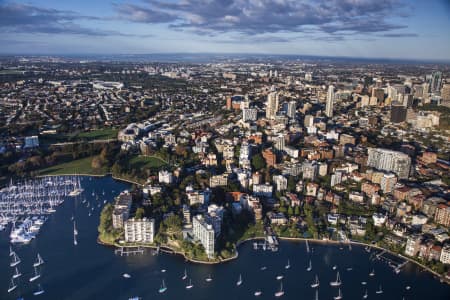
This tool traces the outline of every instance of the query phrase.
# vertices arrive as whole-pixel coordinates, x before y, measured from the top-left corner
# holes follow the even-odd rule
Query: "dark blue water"
[[[83,179],[84,193],[95,209],[90,218],[87,209],[80,199],[67,199],[50,218],[42,228],[38,237],[28,245],[14,247],[22,262],[19,266],[22,275],[19,288],[10,294],[7,293],[9,281],[13,270],[9,266],[9,231],[0,232],[0,299],[16,299],[20,294],[27,299],[127,299],[133,296],[139,296],[145,299],[254,299],[254,290],[260,289],[263,293],[258,299],[274,299],[274,294],[279,288],[280,283],[276,279],[276,275],[284,275],[283,282],[285,294],[281,299],[314,299],[314,290],[309,286],[317,273],[320,281],[319,299],[333,299],[337,294],[337,288],[330,287],[329,282],[335,280],[336,272],[331,267],[337,265],[343,283],[341,287],[344,299],[360,299],[367,287],[370,299],[450,299],[450,287],[441,283],[429,274],[409,263],[398,276],[385,262],[369,260],[369,254],[361,247],[353,246],[351,251],[346,247],[341,249],[335,246],[316,244],[309,244],[314,252],[308,254],[304,243],[281,242],[280,250],[276,253],[253,250],[252,244],[248,243],[239,248],[239,259],[220,265],[200,265],[188,263],[178,256],[166,255],[153,256],[149,253],[141,256],[120,257],[115,255],[113,249],[96,244],[100,209],[96,206],[106,198],[110,201],[121,191],[130,186],[107,177],[103,178]],[[32,265],[38,251],[46,262],[43,268],[42,277],[38,280],[45,289],[45,294],[38,296],[32,296],[37,284],[28,282],[33,270]],[[78,246],[73,246],[73,227],[70,219],[73,214],[76,218],[78,230]],[[186,282],[181,279],[185,268],[194,285],[190,291],[185,288]],[[168,290],[164,295],[157,292],[164,277]],[[313,270],[309,273],[305,270],[311,257]],[[235,286],[240,273],[243,278],[243,284],[239,287]],[[381,283],[384,293],[380,295],[374,293]],[[210,273],[214,280],[208,283],[204,280]],[[99,201],[90,195],[93,190],[99,195]],[[288,270],[284,268],[289,258],[292,267]],[[132,276],[129,280],[122,277],[122,273],[128,273]],[[376,274],[373,278],[367,275],[374,268]],[[362,286],[360,281],[367,281],[367,286]],[[404,288],[408,285],[412,287],[409,291]],[[259,270],[263,266],[268,268],[264,271]],[[168,272],[162,273],[163,268]],[[347,271],[350,266],[353,270]]]

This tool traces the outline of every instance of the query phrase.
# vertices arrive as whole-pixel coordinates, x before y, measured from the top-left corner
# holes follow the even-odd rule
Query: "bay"
[[[110,177],[97,178],[83,177],[82,184],[85,189],[83,194],[91,204],[89,208],[78,199],[68,198],[49,219],[42,228],[38,237],[29,244],[13,247],[23,262],[18,265],[22,275],[17,289],[13,293],[7,294],[8,285],[13,271],[9,266],[9,230],[0,232],[0,299],[16,299],[20,294],[26,299],[126,299],[137,295],[145,299],[273,299],[280,286],[276,276],[283,275],[284,299],[315,299],[315,290],[309,287],[317,273],[320,281],[319,299],[331,299],[338,294],[337,288],[331,287],[329,282],[335,280],[337,270],[341,274],[343,299],[361,299],[367,288],[370,299],[450,299],[450,286],[441,283],[428,273],[411,263],[407,264],[400,274],[395,274],[385,262],[371,259],[369,254],[361,246],[343,247],[310,242],[311,253],[307,253],[305,243],[281,241],[279,252],[254,250],[251,241],[239,247],[239,259],[217,265],[203,265],[188,263],[180,256],[161,254],[153,257],[148,250],[144,255],[124,257],[115,255],[112,248],[99,245],[96,241],[100,210],[104,200],[110,201],[123,190],[130,188],[129,184],[114,180]],[[32,265],[38,252],[45,261],[42,270],[42,276],[37,282],[41,283],[46,292],[40,296],[32,296],[37,284],[28,281],[33,271]],[[77,222],[78,236],[78,246],[73,246],[73,234],[72,215]],[[193,289],[185,289],[187,281],[181,280],[185,268],[192,281]],[[157,293],[163,279],[168,289],[164,294]],[[310,258],[312,262],[312,272],[306,271]],[[235,286],[241,273],[243,281],[242,285]],[[261,289],[262,295],[256,298],[253,293]],[[374,293],[382,285],[383,295]],[[87,215],[91,207],[95,207],[92,216]],[[291,268],[284,269],[289,258]],[[205,280],[210,274],[213,280],[209,283]],[[123,277],[124,272],[132,276],[128,279]],[[375,269],[375,277],[368,276]],[[361,281],[366,281],[368,285],[362,285]],[[412,287],[407,291],[406,286]]]

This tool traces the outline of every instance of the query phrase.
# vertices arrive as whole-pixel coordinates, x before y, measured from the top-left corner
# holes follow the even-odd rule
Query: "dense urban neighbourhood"
[[[449,169],[450,69],[448,65],[359,61],[303,60],[285,57],[241,60],[223,59],[207,63],[172,63],[77,61],[73,59],[36,57],[2,59],[0,67],[0,181],[7,182],[12,178],[50,174],[108,174],[134,182],[134,189],[123,193],[103,209],[99,227],[99,241],[107,244],[167,247],[196,261],[217,262],[235,257],[238,242],[251,238],[272,236],[345,242],[356,241],[379,246],[413,259],[448,278],[450,259],[449,229],[450,225]]]

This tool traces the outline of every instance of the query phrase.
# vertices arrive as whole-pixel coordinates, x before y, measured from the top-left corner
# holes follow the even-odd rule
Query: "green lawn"
[[[40,136],[40,143],[46,145],[56,143],[70,142],[99,140],[116,139],[119,130],[117,129],[106,128],[102,129],[85,132],[75,133],[62,134],[50,135],[44,135]]]
[[[167,163],[161,159],[157,157],[153,156],[136,156],[132,158],[129,161],[131,168],[136,169],[157,168],[159,168],[166,165]]]
[[[119,129],[115,129],[107,128],[108,129],[103,129],[86,132],[82,132],[75,136],[75,139],[100,140],[107,139],[113,139],[117,138],[118,130]]]
[[[39,175],[50,175],[73,174],[84,174],[101,175],[105,174],[109,171],[106,167],[100,170],[96,170],[92,169],[91,165],[92,157],[84,158],[65,163],[60,164],[43,169],[39,171]]]

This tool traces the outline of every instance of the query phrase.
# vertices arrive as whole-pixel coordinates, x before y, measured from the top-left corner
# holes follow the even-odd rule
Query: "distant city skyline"
[[[393,0],[378,1],[366,0],[307,0],[303,1],[279,0],[180,0],[76,1],[43,0],[39,1],[0,0],[1,54],[134,54],[157,53],[231,53],[282,54],[403,59],[436,60],[450,61],[450,2],[445,0],[417,1]]]

